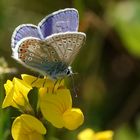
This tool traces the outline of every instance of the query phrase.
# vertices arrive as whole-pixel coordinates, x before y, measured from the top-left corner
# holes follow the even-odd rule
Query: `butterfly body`
[[[46,66],[45,67],[46,75],[48,75],[53,79],[58,79],[69,75],[72,74],[71,67],[66,65],[65,63],[61,62],[51,62],[49,65],[48,62]]]
[[[44,75],[48,75],[53,79],[57,79],[72,74],[72,71],[70,65],[79,51],[82,45],[84,44],[85,40],[85,34],[80,32],[77,32],[78,20],[78,14],[76,10],[72,8],[66,8],[68,9],[61,10],[50,15],[45,18],[40,22],[38,26],[37,26],[30,24],[25,24],[21,25],[15,29],[15,30],[12,37],[12,42],[13,58],[20,62],[27,67],[39,72]]]

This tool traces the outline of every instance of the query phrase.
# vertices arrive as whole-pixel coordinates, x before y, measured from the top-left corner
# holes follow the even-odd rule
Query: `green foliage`
[[[128,52],[137,57],[140,57],[140,38],[139,40],[140,34],[140,2],[138,1],[124,1],[126,2],[121,2],[117,4],[113,5],[110,5],[110,10],[108,12],[109,20],[111,23],[112,24],[116,24],[114,25],[119,34],[121,38],[124,43],[124,45],[128,51]]]

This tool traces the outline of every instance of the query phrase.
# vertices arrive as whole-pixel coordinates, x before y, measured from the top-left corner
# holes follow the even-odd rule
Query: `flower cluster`
[[[22,79],[14,78],[12,81],[8,80],[4,86],[6,91],[6,95],[2,105],[3,109],[4,108],[11,106],[16,108],[22,112],[22,114],[16,118],[13,122],[11,132],[12,132],[12,136],[14,140],[43,140],[43,136],[47,131],[42,120],[46,120],[51,123],[51,124],[57,128],[61,128],[65,127],[66,129],[73,130],[77,128],[83,123],[84,119],[84,117],[82,111],[78,108],[73,108],[72,105],[72,100],[70,92],[66,87],[64,84],[64,80],[53,81],[47,78],[48,77],[43,78],[39,78],[32,76],[24,74],[21,75]],[[32,107],[30,103],[28,98],[28,94],[30,94],[30,92],[34,87],[38,88],[38,103],[37,108],[35,111]],[[42,115],[42,119],[36,112],[35,114],[36,110],[40,111]]]

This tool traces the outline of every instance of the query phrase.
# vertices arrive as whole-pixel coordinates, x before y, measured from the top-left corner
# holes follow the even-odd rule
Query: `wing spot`
[[[21,48],[20,47],[19,52],[23,53],[28,52],[24,49]]]
[[[54,61],[57,62],[59,61],[55,58]]]
[[[81,44],[77,43],[76,46],[79,46]]]
[[[73,49],[72,48],[68,48],[68,50],[72,51]]]
[[[28,57],[28,60],[31,61],[32,59],[32,57]]]
[[[71,40],[67,41],[70,43],[71,43]]]
[[[62,44],[61,43],[58,44],[61,48]]]
[[[32,53],[29,54],[30,56],[34,56],[34,54]]]
[[[65,40],[63,40],[63,42],[65,45],[67,41]]]
[[[25,59],[25,55],[21,54],[20,53],[19,57],[22,61],[23,60]]]
[[[38,45],[36,45],[36,48],[39,49],[41,47]]]
[[[55,54],[55,52],[53,51],[51,51],[51,54]]]
[[[32,49],[36,49],[40,47],[41,46],[33,45],[31,47]]]

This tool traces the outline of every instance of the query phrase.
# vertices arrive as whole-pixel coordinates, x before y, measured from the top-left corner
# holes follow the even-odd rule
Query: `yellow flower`
[[[81,110],[77,108],[72,108],[72,102],[71,95],[69,90],[63,87],[64,88],[59,88],[53,93],[46,88],[40,88],[39,92],[40,102],[40,108],[42,113],[44,117],[45,118],[55,126],[55,127],[60,128],[64,127],[70,130],[73,130],[77,128],[83,123],[84,119],[84,118],[83,114]]]
[[[52,81],[51,79],[45,78],[39,78],[25,74],[22,74],[22,79],[31,86],[40,88],[39,93],[40,101],[40,108],[43,115],[48,121],[52,123],[55,127],[60,128],[64,127],[70,130],[73,130],[77,128],[83,123],[84,119],[84,117],[82,111],[78,108],[72,108],[72,101],[70,92],[64,85],[64,80]]]
[[[14,121],[12,125],[12,136],[14,140],[43,140],[43,134],[46,134],[46,129],[40,121],[34,117],[30,115],[24,114],[20,115],[22,116],[17,117]]]
[[[58,80],[57,82],[53,80],[46,78],[48,77],[40,78],[33,76],[25,74],[22,74],[21,76],[24,81],[28,84],[33,87],[42,88],[40,87],[45,87],[55,91],[56,90],[58,89],[56,88],[63,87],[64,87],[64,80]],[[54,85],[55,83],[55,87]]]
[[[78,140],[113,140],[113,131],[110,130],[98,132],[96,134],[92,129],[88,128],[84,130],[78,134]]]
[[[113,138],[113,132],[108,130],[108,131],[97,132],[95,135],[97,139],[98,140],[112,140]]]
[[[64,85],[64,80],[53,81],[47,78],[48,77],[43,78],[39,78],[32,76],[24,74],[21,75],[21,76],[23,80],[18,79],[16,78],[15,77],[13,81],[8,80],[6,84],[5,85],[6,92],[6,96],[3,103],[3,107],[13,106],[21,109],[23,112],[28,113],[28,112],[23,110],[23,108],[27,108],[28,107],[31,111],[30,107],[31,107],[28,101],[27,95],[32,88],[33,87],[37,87],[39,90],[39,99],[38,104],[43,115],[45,119],[52,123],[55,127],[60,128],[64,127],[70,130],[73,130],[77,128],[82,124],[84,120],[84,116],[82,112],[79,108],[72,108],[72,101],[70,92]]]
[[[27,85],[24,81],[17,78],[14,78],[13,81],[7,80],[6,84],[4,86],[6,91],[6,95],[2,105],[2,108],[7,108],[5,107],[11,106],[15,107],[23,111],[31,111],[31,108],[29,104],[28,98],[27,96],[29,92],[32,88],[31,86]]]

